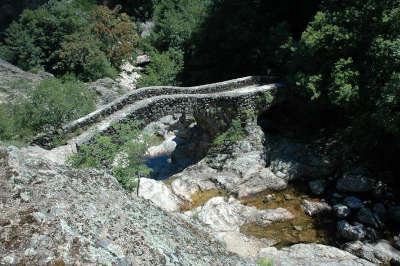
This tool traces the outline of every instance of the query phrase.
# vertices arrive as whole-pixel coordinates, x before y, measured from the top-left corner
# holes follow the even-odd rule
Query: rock
[[[333,208],[337,217],[342,218],[343,218],[347,217],[350,213],[351,212],[349,207],[345,205],[341,204],[337,204],[333,206]]]
[[[313,194],[318,195],[320,195],[324,193],[325,189],[325,184],[323,180],[313,180],[308,183],[309,187]]]
[[[378,215],[378,216],[381,220],[385,218],[386,216],[387,211],[385,205],[381,203],[376,203],[374,204],[372,209],[375,214]]]
[[[339,191],[348,192],[367,192],[372,191],[374,187],[374,183],[373,180],[362,175],[358,174],[345,174],[344,176],[337,181],[336,187]]]
[[[393,222],[400,223],[400,206],[393,206],[388,209],[388,215]]]
[[[317,265],[321,266],[325,265],[334,266],[370,266],[375,265],[368,261],[357,257],[350,253],[334,247],[314,243],[310,244],[297,244],[277,250],[275,247],[270,247],[260,250],[259,255],[260,258],[266,258],[271,260],[274,266],[302,266]]]
[[[393,245],[394,245],[395,248],[399,250],[400,250],[400,240],[396,240]]]
[[[378,217],[374,214],[372,212],[369,208],[363,207],[357,212],[357,220],[362,223],[365,224],[378,228],[381,224],[381,223]]]
[[[254,207],[251,207],[243,205],[237,200],[231,197],[232,198],[227,199],[223,197],[213,197],[206,204],[186,213],[189,216],[195,217],[215,231],[239,231],[240,227],[241,226],[248,223],[256,223],[260,225],[268,225],[274,222],[289,220],[295,217],[288,211],[282,208],[262,210],[259,210]]]
[[[344,246],[345,250],[357,256],[378,264],[382,264],[389,265],[393,261],[398,261],[400,258],[400,251],[392,247],[388,241],[384,240],[380,240],[376,243],[372,244],[359,241],[348,243]]]
[[[276,241],[266,239],[262,238],[256,238],[251,236],[247,236],[239,232],[233,231],[227,232],[218,232],[215,237],[220,241],[226,245],[227,250],[235,253],[242,257],[255,257],[263,248],[272,246],[272,245],[276,244]]]
[[[209,190],[216,189],[216,186],[214,182],[210,181],[209,176],[215,174],[217,170],[215,170],[206,166],[202,167],[193,166],[186,169],[182,172],[170,177],[174,181],[171,183],[171,187],[174,194],[187,201],[191,201],[192,195],[200,191],[204,191]]]
[[[128,91],[136,89],[137,87],[138,82],[141,76],[142,75],[137,72],[138,68],[134,66],[128,61],[124,61],[121,67],[120,66],[121,71],[116,79],[118,83],[119,87],[125,91]]]
[[[5,103],[14,98],[24,97],[31,88],[42,80],[41,76],[28,72],[26,72],[11,64],[1,59],[0,60],[0,103]]]
[[[301,206],[305,213],[310,216],[315,216],[323,213],[330,212],[332,209],[332,207],[328,204],[325,202],[320,202],[305,200],[304,199]]]
[[[358,198],[356,197],[350,196],[345,198],[344,197],[343,204],[345,205],[352,209],[359,209],[363,207],[364,205],[362,201]]]
[[[268,135],[265,144],[267,151],[267,161],[273,173],[278,177],[288,181],[301,177],[318,178],[330,175],[334,169],[332,160],[327,155],[322,153],[315,145],[296,142],[288,138],[272,135]]]
[[[151,33],[154,27],[154,22],[152,21],[147,21],[139,24],[140,32],[141,37],[144,38],[150,36]]]
[[[0,212],[1,220],[10,221],[13,226],[1,226],[0,243],[7,241],[8,245],[0,245],[0,264],[10,265],[20,263],[26,263],[34,265],[81,265],[85,264],[96,265],[231,265],[254,265],[251,260],[242,258],[228,251],[217,241],[207,234],[208,229],[199,222],[194,221],[190,224],[175,215],[168,214],[147,200],[138,197],[122,188],[115,178],[104,171],[90,169],[78,170],[50,162],[44,158],[28,156],[16,148],[0,148],[0,194],[2,198]],[[31,200],[27,203],[14,196],[16,191],[31,191]],[[45,214],[45,220],[39,213]]]
[[[178,211],[180,207],[180,201],[170,190],[163,182],[145,178],[140,178],[139,192],[139,196],[149,200],[162,209],[166,211],[171,212]]]
[[[99,107],[108,103],[109,103],[127,91],[120,87],[118,83],[112,79],[110,78],[102,78],[104,79],[99,79],[93,82],[87,83],[88,89],[92,90],[94,92],[98,95],[97,106]]]
[[[343,220],[337,223],[337,228],[339,236],[347,240],[359,240],[365,238],[366,234],[366,232],[363,225],[361,224],[350,225],[347,221]]]
[[[138,55],[136,59],[136,65],[139,66],[143,66],[151,62],[151,60],[149,56],[144,54],[145,55]]]
[[[223,197],[213,197],[204,205],[185,213],[185,215],[197,219],[208,226],[212,231],[214,236],[225,244],[229,250],[243,256],[254,256],[258,253],[260,249],[276,244],[276,241],[272,239],[257,239],[253,237],[243,235],[240,231],[240,227],[245,224],[251,223],[255,223],[262,226],[267,226],[275,222],[279,222],[295,218],[290,212],[282,208],[262,210],[243,205],[237,200],[233,198],[227,199]]]

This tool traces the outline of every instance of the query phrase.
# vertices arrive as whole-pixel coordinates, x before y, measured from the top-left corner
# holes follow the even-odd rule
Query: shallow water
[[[333,220],[328,216],[317,218],[311,217],[305,214],[301,207],[301,203],[303,199],[312,199],[307,195],[298,190],[293,187],[289,187],[288,189],[278,192],[265,191],[256,195],[242,199],[242,204],[256,207],[260,209],[284,208],[291,212],[295,217],[294,219],[282,222],[274,223],[268,226],[261,226],[254,223],[245,225],[241,227],[241,232],[245,234],[260,238],[274,239],[279,242],[275,245],[280,247],[298,243],[314,243],[329,244],[334,241],[335,224]]]

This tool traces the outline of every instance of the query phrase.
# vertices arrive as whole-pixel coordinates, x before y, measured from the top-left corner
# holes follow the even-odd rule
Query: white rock
[[[307,266],[311,265],[316,266],[359,266],[372,266],[373,264],[363,259],[358,258],[350,253],[334,247],[318,244],[298,244],[278,250],[274,247],[265,248],[259,251],[259,257],[271,259],[274,266]]]
[[[173,194],[170,190],[163,182],[145,178],[140,178],[139,192],[139,196],[149,200],[162,209],[168,212],[173,212],[178,211],[181,203],[178,197]]]

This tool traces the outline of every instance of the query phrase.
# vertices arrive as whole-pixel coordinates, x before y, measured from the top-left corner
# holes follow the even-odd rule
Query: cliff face
[[[9,0],[3,0],[0,4],[1,15],[0,18],[0,39],[3,37],[1,33],[5,30],[12,21],[16,19],[23,10],[27,8],[35,8],[44,3],[48,1],[46,0],[21,0],[17,1]]]

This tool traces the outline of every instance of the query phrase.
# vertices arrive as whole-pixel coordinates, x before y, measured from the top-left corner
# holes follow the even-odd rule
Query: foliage
[[[137,185],[137,177],[145,177],[149,175],[151,171],[144,163],[144,156],[151,140],[149,136],[141,134],[139,127],[139,123],[132,122],[127,124],[118,124],[114,126],[114,134],[110,135],[101,135],[97,136],[94,142],[80,146],[78,153],[69,157],[69,162],[72,166],[82,168],[102,168],[111,169],[111,172],[123,186],[127,189],[133,190]]]
[[[179,85],[177,78],[183,67],[183,56],[180,50],[171,49],[166,52],[160,52],[154,51],[150,53],[151,60],[150,64],[146,67],[145,72],[141,79],[139,81],[139,85],[142,86],[168,85]]]
[[[94,80],[102,78],[106,76],[109,77],[113,77],[117,75],[117,71],[111,64],[104,53],[100,49],[100,42],[89,35],[81,36],[81,33],[71,35],[61,44],[60,57],[61,61],[57,63],[55,67],[62,73],[66,73],[71,72],[76,74],[78,78],[85,81],[90,80]]]
[[[2,123],[6,123],[5,130],[2,130],[1,137],[5,139],[21,139],[28,138],[35,134],[49,128],[57,127],[66,122],[80,117],[88,113],[94,109],[94,95],[88,90],[84,84],[76,80],[71,79],[63,81],[53,78],[42,80],[34,89],[29,91],[27,97],[8,104],[3,106],[0,112],[2,117]]]
[[[257,264],[260,266],[273,266],[273,261],[271,259],[265,258],[260,258],[257,260]]]
[[[47,71],[55,74],[62,75],[71,72],[83,80],[91,80],[106,76],[113,76],[115,72],[114,68],[119,67],[122,61],[130,57],[137,42],[137,35],[134,24],[126,14],[120,14],[117,9],[111,10],[103,6],[94,6],[91,1],[71,1],[53,0],[34,10],[25,9],[18,20],[13,22],[6,31],[4,43],[0,50],[1,56],[27,71],[36,68],[43,68]]]
[[[229,128],[224,132],[216,137],[213,142],[213,146],[229,145],[233,144],[244,138],[246,135],[246,133],[243,128],[241,120],[237,119],[233,119],[231,124]]]
[[[104,52],[106,56],[115,67],[119,66],[123,60],[127,59],[131,56],[138,41],[138,36],[135,29],[135,25],[127,15],[123,13],[120,14],[118,9],[111,10],[104,6],[98,6],[92,11],[91,20],[93,24],[93,28],[92,30],[94,35],[99,42],[100,48]]]
[[[122,11],[128,14],[137,21],[145,21],[151,19],[153,14],[154,9],[154,5],[160,0],[106,0],[108,1],[102,0],[98,0],[96,1],[100,4],[104,4],[112,8],[116,8],[114,7],[119,6],[122,8]]]
[[[340,2],[329,0],[324,0],[320,10],[303,33],[299,42],[290,47],[293,58],[289,63],[290,75],[289,79],[297,85],[299,93],[319,105],[329,108],[331,112],[349,122],[348,126],[350,138],[355,147],[365,153],[378,155],[376,149],[385,145],[390,146],[395,143],[399,146],[400,126],[399,94],[400,44],[400,3],[395,0],[369,0],[365,1],[355,0]]]

